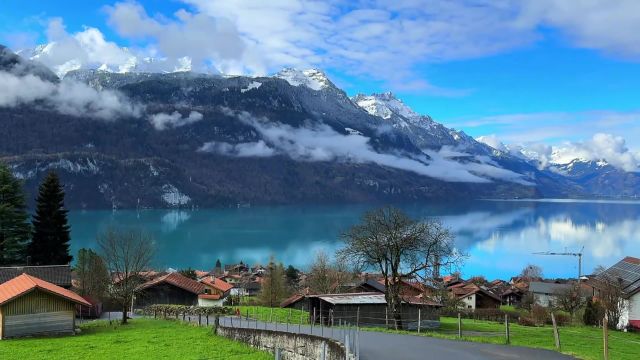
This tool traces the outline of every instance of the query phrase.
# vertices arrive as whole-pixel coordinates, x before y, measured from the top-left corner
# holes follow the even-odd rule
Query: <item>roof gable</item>
[[[196,294],[201,294],[204,292],[205,286],[202,284],[196,281],[186,277],[176,272],[164,275],[149,281],[141,285],[137,290],[143,290],[157,285],[163,283],[167,283],[180,288],[189,292]]]
[[[0,306],[20,297],[36,289],[38,289],[64,298],[75,303],[87,306],[91,306],[92,305],[79,295],[71,291],[56,285],[26,274],[23,274],[0,285]]]

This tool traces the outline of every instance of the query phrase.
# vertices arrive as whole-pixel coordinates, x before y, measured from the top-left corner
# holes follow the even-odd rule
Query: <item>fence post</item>
[[[388,307],[385,307],[385,327],[389,328],[388,327]]]
[[[313,334],[313,328],[315,321],[316,312],[315,311],[315,306],[313,309],[313,315],[311,323],[311,334]]]
[[[510,330],[509,319],[508,314],[505,314],[505,328],[506,344],[510,344]]]
[[[198,314],[198,325],[200,326],[202,325],[201,318],[201,314]]]
[[[458,337],[461,338],[462,336],[462,328],[461,313],[458,313]]]
[[[359,327],[359,321],[360,315],[359,317],[360,313],[360,308],[358,305],[357,309],[356,324],[357,327]]]
[[[603,323],[603,358],[604,360],[608,360],[609,359],[608,332],[608,315],[605,310],[605,313]]]
[[[554,338],[555,342],[555,346],[558,351],[560,351],[561,347],[559,334],[556,320],[554,315],[552,311],[551,314],[551,316],[553,328]]]
[[[421,308],[418,308],[418,319],[417,332],[420,333],[421,329]]]
[[[220,320],[219,315],[216,314],[215,316],[214,325],[214,334],[216,334],[217,336],[219,325],[220,327]]]
[[[280,360],[281,358],[280,348],[277,348],[276,346],[275,351],[275,360]]]
[[[209,324],[209,315],[207,312],[206,317],[206,325],[208,328]]]
[[[321,360],[326,360],[326,341],[324,342],[323,343],[321,356]]]

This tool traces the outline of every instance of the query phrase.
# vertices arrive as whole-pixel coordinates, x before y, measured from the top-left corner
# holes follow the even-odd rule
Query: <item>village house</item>
[[[471,283],[467,283],[461,282],[449,287],[448,290],[452,296],[460,300],[462,308],[470,310],[492,308],[499,308],[502,302],[498,296],[484,287]]]
[[[550,307],[557,303],[558,296],[561,296],[571,290],[572,285],[567,283],[555,283],[534,281],[529,284],[529,291],[533,296],[534,303],[544,307]]]
[[[205,295],[205,285],[201,283],[186,277],[176,272],[174,272],[158,277],[146,282],[139,286],[136,293],[134,307],[141,308],[155,304],[165,304],[186,305],[191,306],[198,305],[200,296]]]
[[[619,282],[624,298],[624,303],[623,310],[618,327],[621,328],[631,327],[640,329],[640,259],[633,257],[626,257],[588,282],[593,288],[593,295],[596,300],[599,296],[602,278],[614,279]]]
[[[200,279],[200,283],[204,285],[204,294],[199,295],[198,300],[198,306],[222,306],[226,298],[234,287],[230,284],[222,280],[218,279],[214,276],[208,276]]]
[[[347,323],[360,326],[379,327],[395,326],[393,318],[388,312],[385,295],[378,292],[366,293],[328,294],[306,296],[309,308],[309,314],[312,322],[330,324]],[[426,299],[413,298],[405,297],[401,305],[402,324],[397,325],[403,329],[417,329],[419,318],[423,329],[439,327],[439,310],[441,305]]]
[[[71,289],[72,285],[72,273],[70,265],[49,265],[45,266],[24,266],[0,267],[0,284],[4,283],[23,274],[27,274],[66,289]]]
[[[75,305],[88,306],[92,305],[72,291],[27,274],[22,274],[10,280],[0,284],[0,339],[28,336],[56,334],[73,334],[75,330]]]

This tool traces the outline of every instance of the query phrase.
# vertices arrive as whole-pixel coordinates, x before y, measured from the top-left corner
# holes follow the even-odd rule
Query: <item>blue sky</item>
[[[428,114],[447,125],[462,129],[473,136],[492,135],[506,143],[542,143],[556,145],[571,141],[587,146],[595,133],[606,133],[623,141],[623,152],[640,150],[640,110],[638,84],[640,76],[640,2],[633,0],[608,1],[604,0],[567,1],[561,0],[437,0],[361,1],[357,2],[296,0],[258,1],[192,0],[119,2],[90,0],[57,2],[29,0],[0,2],[0,41],[16,50],[52,41],[52,21],[64,26],[64,33],[55,37],[72,37],[91,28],[97,29],[106,41],[146,54],[169,57],[189,56],[218,71],[251,74],[271,74],[286,66],[302,67],[313,66],[325,70],[336,83],[350,94],[392,91],[418,112]]]

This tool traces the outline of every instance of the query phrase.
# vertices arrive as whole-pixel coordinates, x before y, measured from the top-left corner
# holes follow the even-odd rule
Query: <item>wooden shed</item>
[[[198,296],[205,293],[205,285],[175,272],[151,280],[139,286],[136,293],[135,304],[135,308],[143,308],[150,305],[159,304],[168,304],[193,306],[198,305]]]
[[[0,285],[0,339],[38,335],[59,334],[73,334],[75,327],[75,305],[92,306],[86,300],[71,291],[32,276],[23,274]]]

